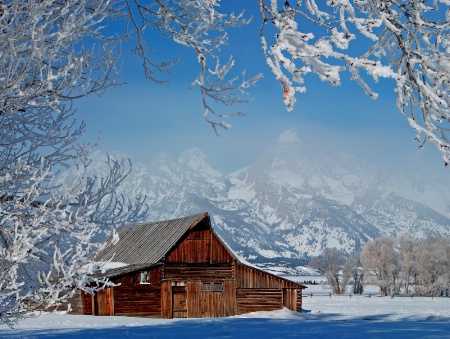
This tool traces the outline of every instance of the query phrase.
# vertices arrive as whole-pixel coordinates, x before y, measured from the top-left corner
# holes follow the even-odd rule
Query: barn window
[[[223,291],[223,287],[222,283],[204,283],[203,286],[203,290],[206,291]]]
[[[150,272],[148,271],[141,271],[140,274],[140,284],[150,284]]]

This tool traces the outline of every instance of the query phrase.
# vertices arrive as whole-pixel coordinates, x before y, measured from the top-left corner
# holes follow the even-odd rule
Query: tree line
[[[362,294],[365,285],[375,285],[379,287],[381,296],[395,295],[448,296],[450,288],[450,238],[444,237],[432,237],[425,239],[415,239],[405,234],[396,239],[389,237],[381,237],[368,242],[361,251],[348,257],[340,250],[336,248],[325,248],[320,256],[313,258],[310,263],[311,266],[322,271],[335,294],[344,294],[350,285],[353,294]]]

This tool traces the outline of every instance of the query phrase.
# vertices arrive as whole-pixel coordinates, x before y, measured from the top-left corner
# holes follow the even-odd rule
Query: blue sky
[[[99,148],[111,152],[122,152],[141,162],[147,162],[163,151],[175,156],[189,147],[197,147],[206,153],[214,166],[226,172],[236,170],[252,163],[281,132],[293,128],[297,129],[299,136],[312,151],[316,148],[345,149],[361,154],[365,157],[387,161],[394,159],[400,163],[407,158],[418,164],[424,162],[434,167],[443,167],[442,160],[432,144],[427,145],[424,151],[418,150],[418,144],[412,140],[416,136],[396,107],[392,81],[381,81],[375,88],[379,95],[378,100],[374,101],[364,94],[363,90],[345,74],[342,86],[334,87],[320,81],[313,75],[306,78],[307,93],[297,95],[297,103],[293,112],[288,112],[282,101],[283,91],[265,63],[259,39],[259,14],[256,7],[257,1],[246,0],[246,16],[255,15],[250,25],[229,32],[230,43],[222,52],[224,56],[231,54],[236,59],[235,72],[246,69],[248,74],[262,72],[264,77],[250,93],[254,100],[249,103],[232,109],[247,112],[247,117],[234,118],[228,122],[234,127],[217,137],[210,125],[203,120],[203,110],[199,88],[188,89],[199,70],[193,51],[160,37],[156,31],[149,32],[150,47],[155,48],[155,58],[159,60],[172,60],[180,57],[179,63],[173,67],[171,76],[161,75],[170,82],[161,86],[144,79],[139,58],[124,50],[122,55],[123,65],[121,80],[129,84],[117,88],[113,88],[101,97],[90,97],[77,103],[79,115],[88,125],[86,139],[93,140],[102,132]],[[232,2],[237,7],[241,2]],[[223,112],[231,112],[226,107]]]

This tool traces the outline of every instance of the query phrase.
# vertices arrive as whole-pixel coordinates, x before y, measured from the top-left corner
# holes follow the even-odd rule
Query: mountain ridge
[[[342,153],[322,158],[313,156],[308,148],[303,145],[295,130],[288,130],[281,134],[254,164],[229,174],[225,174],[211,166],[205,154],[196,148],[190,148],[174,158],[163,153],[147,165],[136,163],[129,177],[119,189],[121,193],[130,197],[139,193],[147,195],[150,208],[149,221],[163,220],[206,211],[210,213],[214,228],[235,252],[250,263],[284,273],[295,273],[313,256],[319,255],[325,247],[337,247],[347,253],[361,250],[366,242],[382,235],[397,236],[404,232],[416,237],[438,236],[450,236],[450,207],[445,211],[445,201],[450,201],[450,193],[426,178],[420,182],[400,173],[400,180],[393,174],[383,173],[380,169],[374,168],[351,155]],[[434,201],[443,201],[439,211],[430,207]],[[100,162],[102,157],[100,152],[93,158]]]

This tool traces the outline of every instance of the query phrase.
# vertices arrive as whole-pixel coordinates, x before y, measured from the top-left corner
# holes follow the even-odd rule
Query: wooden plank
[[[181,281],[190,280],[223,280],[228,279],[230,280],[234,278],[233,266],[230,264],[224,264],[220,265],[216,264],[187,264],[177,263],[175,264],[167,264],[164,269],[164,280],[183,280]]]
[[[161,316],[162,311],[161,308],[161,289],[159,286],[145,285],[140,285],[136,286],[118,286],[114,288],[114,315],[121,315],[138,316],[138,314],[148,316]]]
[[[279,309],[283,308],[283,291],[280,289],[236,289],[237,314],[241,314],[250,312],[261,311],[267,311]]]
[[[299,288],[300,285],[270,274],[266,272],[238,263],[236,266],[236,274],[237,288]]]
[[[186,286],[172,286],[172,317],[175,318],[186,318],[187,316],[187,305],[186,290]]]
[[[171,282],[162,282],[161,285],[161,313],[163,318],[172,318],[172,308],[171,287]]]

